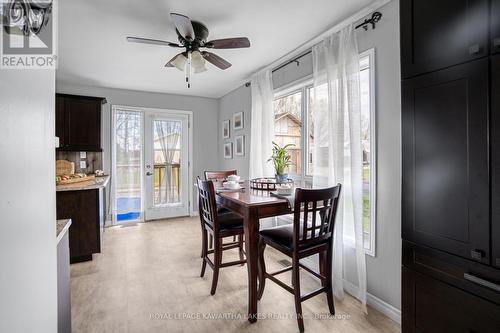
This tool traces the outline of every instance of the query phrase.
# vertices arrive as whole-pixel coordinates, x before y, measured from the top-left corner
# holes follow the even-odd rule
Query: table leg
[[[257,321],[257,291],[258,269],[258,242],[259,220],[256,208],[248,208],[245,213],[244,218],[244,225],[245,241],[248,277],[248,320],[253,323]]]

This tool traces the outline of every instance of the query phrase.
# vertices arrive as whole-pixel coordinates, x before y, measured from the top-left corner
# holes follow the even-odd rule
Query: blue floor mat
[[[140,218],[141,204],[141,197],[122,197],[117,199],[117,212],[121,212],[117,214],[117,221],[124,221],[135,220]]]

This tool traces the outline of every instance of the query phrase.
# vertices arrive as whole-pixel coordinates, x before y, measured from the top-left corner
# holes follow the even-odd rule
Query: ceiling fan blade
[[[250,42],[248,38],[246,37],[239,37],[237,38],[230,38],[214,40],[205,43],[205,47],[217,49],[223,49],[242,48],[246,48],[250,47]]]
[[[146,38],[134,37],[129,36],[125,39],[129,42],[141,43],[145,44],[158,45],[164,46],[179,47],[183,47],[178,44],[166,41],[153,39]]]
[[[195,34],[191,21],[187,16],[175,13],[170,13],[171,17],[174,24],[177,30],[183,38],[187,39],[188,40],[194,40],[195,38]]]
[[[219,56],[213,53],[205,51],[203,51],[202,54],[205,59],[217,67],[223,70],[224,70],[232,66],[233,65]]]

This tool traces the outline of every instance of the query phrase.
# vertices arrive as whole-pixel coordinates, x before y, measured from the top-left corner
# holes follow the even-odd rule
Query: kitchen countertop
[[[58,185],[56,187],[56,191],[68,191],[89,190],[102,188],[107,186],[109,182],[110,176],[104,176],[102,177],[96,177],[93,179],[84,182],[72,183],[74,184]]]
[[[63,219],[61,220],[57,220],[56,222],[56,226],[57,234],[56,232],[57,238],[57,244],[61,240],[68,230],[72,222],[71,223],[71,219]]]

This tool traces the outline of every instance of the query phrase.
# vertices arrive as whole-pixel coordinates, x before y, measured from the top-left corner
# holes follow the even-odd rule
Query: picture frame
[[[230,138],[230,120],[224,120],[222,123],[222,138],[226,139]]]
[[[234,130],[240,130],[244,129],[244,116],[243,112],[240,112],[233,114],[233,126]]]
[[[228,143],[224,143],[224,158],[227,159],[232,159],[233,155],[233,146],[232,142],[226,142]]]
[[[240,135],[235,137],[235,150],[234,154],[237,156],[244,156],[245,154],[245,142],[244,135]]]

